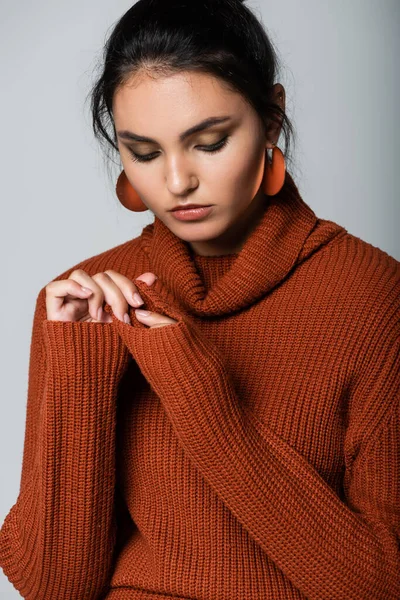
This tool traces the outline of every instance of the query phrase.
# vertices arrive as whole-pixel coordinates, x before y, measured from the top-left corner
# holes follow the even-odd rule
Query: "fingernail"
[[[145,310],[136,309],[135,312],[138,316],[145,317],[149,316],[151,313],[151,311]]]
[[[128,313],[125,313],[124,316],[124,321],[126,324],[130,324],[131,322],[130,323],[130,318]]]
[[[97,312],[97,318],[100,322],[102,319],[103,315],[103,311],[102,307],[100,307]]]
[[[133,296],[133,300],[134,304],[139,306],[140,305],[144,303],[144,302],[138,293],[134,293]]]

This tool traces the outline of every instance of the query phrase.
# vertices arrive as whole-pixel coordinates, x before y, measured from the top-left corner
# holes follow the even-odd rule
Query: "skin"
[[[175,235],[187,242],[194,253],[203,256],[227,255],[239,252],[263,214],[265,198],[262,186],[266,148],[272,149],[279,137],[281,125],[273,123],[266,134],[259,115],[239,94],[228,89],[220,80],[207,74],[188,72],[162,76],[143,70],[127,81],[115,92],[113,100],[113,115],[119,152],[126,176],[145,204]],[[70,321],[111,322],[111,316],[100,310],[105,300],[112,308],[114,313],[123,321],[129,303],[136,306],[132,295],[138,291],[134,283],[121,274],[111,270],[91,276],[82,270],[76,270],[66,280],[51,282],[46,288],[47,319]],[[182,222],[175,219],[169,211],[177,204],[190,202],[204,205],[213,204],[210,216],[200,221]],[[182,142],[178,134],[208,118],[230,114],[232,119],[191,135]],[[153,312],[143,316],[136,310],[136,318],[151,329],[177,323],[172,318]],[[276,103],[285,111],[285,90],[279,82],[272,88]],[[123,131],[129,131],[156,140],[151,143],[128,140],[120,135]],[[205,152],[205,146],[219,143],[228,134],[228,143],[215,153]],[[137,277],[151,286],[158,275],[153,273],[145,273]],[[145,162],[134,162],[132,153],[155,156],[152,160]],[[80,286],[88,287],[89,293],[85,294]]]
[[[132,306],[139,306],[144,303],[138,294],[137,286],[125,276],[113,270],[97,273],[91,276],[82,269],[73,270],[67,279],[51,281],[45,288],[46,316],[47,320],[64,321],[106,323],[112,322],[112,317],[103,310],[104,302],[108,303],[117,317],[122,321],[129,323],[129,316],[127,312],[128,304]],[[140,280],[151,286],[157,278],[155,274],[147,272],[139,276],[136,280]],[[137,293],[139,301],[134,301]]]
[[[225,255],[239,252],[260,218],[265,204],[265,197],[261,186],[266,148],[273,148],[279,136],[280,126],[274,125],[266,138],[260,117],[241,95],[228,90],[218,79],[204,73],[183,73],[160,77],[140,73],[115,92],[113,102],[113,114],[120,156],[127,178],[139,194],[144,204],[177,236],[188,243],[194,253],[204,256]],[[173,206],[183,203],[214,204],[211,214],[203,220],[190,222],[177,221],[169,211]],[[181,132],[209,117],[231,115],[234,119],[197,133],[182,142],[177,138]],[[158,143],[149,143],[125,140],[120,134],[125,130],[154,139]],[[205,152],[201,147],[214,144],[222,139],[229,134],[228,144],[216,153]],[[274,84],[275,101],[285,108],[285,93],[281,84]],[[133,162],[132,152],[142,155],[157,154],[149,162]]]

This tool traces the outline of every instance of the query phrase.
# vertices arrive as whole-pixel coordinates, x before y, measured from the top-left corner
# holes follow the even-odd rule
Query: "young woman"
[[[301,196],[288,170],[291,124],[285,113],[285,89],[275,81],[278,65],[274,50],[260,22],[240,0],[139,0],[117,23],[106,45],[104,68],[91,93],[94,133],[119,154],[123,168],[115,191],[128,210],[151,210],[155,220],[136,238],[79,263],[49,282],[38,294],[32,334],[26,428],[20,492],[0,531],[0,563],[7,577],[27,600],[190,600],[398,600],[400,596],[400,441],[399,418],[400,380],[400,263],[383,251],[354,236],[335,222],[318,218]],[[281,133],[285,139],[285,154],[277,145]]]

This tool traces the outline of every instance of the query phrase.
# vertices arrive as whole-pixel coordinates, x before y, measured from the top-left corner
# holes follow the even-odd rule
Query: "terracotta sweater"
[[[267,199],[264,214],[238,255],[198,257],[157,218],[138,237],[77,264],[54,279],[66,279],[76,267],[92,274],[112,268],[132,279],[149,270],[160,277],[153,287],[137,282],[147,308],[175,318],[179,323],[151,330],[137,320],[131,307],[131,326],[114,317],[109,324],[47,321],[44,288],[38,294],[32,332],[26,424],[20,492],[1,528],[0,563],[11,584],[28,600],[285,600],[400,600],[400,318],[400,263],[385,252],[360,239],[332,221],[318,218],[302,198],[289,174],[279,195]]]

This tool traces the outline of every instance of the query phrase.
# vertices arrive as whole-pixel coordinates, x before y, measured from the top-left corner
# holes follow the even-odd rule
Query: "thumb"
[[[183,312],[175,304],[171,303],[170,299],[165,299],[163,294],[157,291],[156,287],[149,287],[145,286],[141,279],[137,277],[136,281],[138,290],[145,303],[145,308],[151,311],[163,315],[165,315],[177,321],[182,320]]]
[[[135,281],[138,280],[145,282],[149,287],[153,284],[158,277],[153,273],[149,272],[145,272],[147,273],[144,273],[135,279]]]

